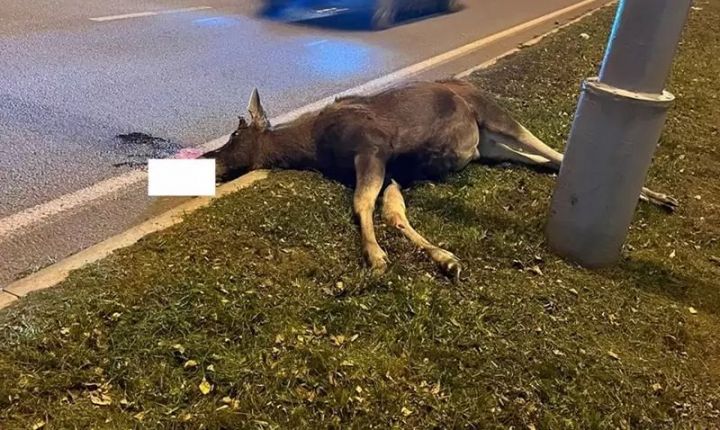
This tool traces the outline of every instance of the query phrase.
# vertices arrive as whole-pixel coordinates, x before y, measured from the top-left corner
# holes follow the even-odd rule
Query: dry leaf
[[[200,383],[198,387],[202,394],[205,395],[209,394],[212,391],[213,387],[204,377],[201,383]]]
[[[620,360],[620,358],[617,354],[612,351],[608,351],[608,355],[612,358],[616,360]]]
[[[176,344],[172,346],[172,349],[176,351],[181,354],[183,354],[185,353],[185,349],[183,345],[179,344]]]
[[[406,417],[410,416],[413,412],[413,411],[405,407],[402,407],[401,412],[405,417]]]
[[[33,424],[31,428],[33,429],[31,430],[37,430],[41,429],[45,427],[46,423],[44,420],[39,420]]]
[[[674,250],[673,249],[669,255],[669,258],[675,258],[676,254],[676,251]]]
[[[137,419],[138,421],[142,421],[144,418],[147,412],[146,411],[142,411],[138,413],[134,415],[133,414],[133,418]]]
[[[198,366],[198,365],[197,361],[193,360],[189,360],[185,362],[184,367],[185,369],[194,368]]]
[[[336,335],[338,336],[331,335],[330,338],[335,344],[335,345],[340,346],[345,342],[345,336],[341,335]]]
[[[662,390],[662,386],[658,383],[653,383],[651,387],[653,391],[654,392],[658,392]]]
[[[359,336],[359,334],[354,334],[356,335],[353,335],[350,339],[351,342],[354,342]]]
[[[105,394],[97,392],[98,393],[90,393],[90,399],[92,404],[100,406],[106,406],[112,404],[112,400],[111,397]]]
[[[214,366],[215,365],[211,364],[206,367],[206,370],[210,372],[214,372],[215,370]]]
[[[579,294],[577,290],[573,288],[570,288],[569,291],[576,296],[580,295]]]
[[[696,314],[699,312],[693,307],[689,307],[688,310],[690,313],[691,314]]]
[[[68,335],[70,333],[70,329],[67,327],[63,327],[60,331],[61,334],[64,335]]]
[[[534,265],[527,270],[539,276],[543,276],[544,275],[542,271],[539,266],[535,265]]]
[[[586,33],[582,33],[581,32],[580,37],[586,40],[590,39],[590,35]]]

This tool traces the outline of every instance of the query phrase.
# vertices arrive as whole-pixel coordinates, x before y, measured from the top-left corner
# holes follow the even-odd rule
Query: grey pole
[[[555,252],[586,267],[602,267],[618,261],[639,196],[670,106],[674,97],[663,89],[693,0],[621,0],[598,78],[589,78],[584,83],[553,197],[546,232],[549,245]]]

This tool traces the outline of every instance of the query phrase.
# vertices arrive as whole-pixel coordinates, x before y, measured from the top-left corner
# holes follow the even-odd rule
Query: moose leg
[[[441,248],[434,245],[414,230],[407,218],[406,213],[406,206],[399,185],[393,180],[390,185],[386,188],[383,197],[383,216],[387,224],[397,229],[408,239],[418,247],[426,252],[440,267],[446,274],[455,280],[458,281],[461,269],[458,258],[451,253]]]
[[[548,159],[539,155],[522,152],[514,149],[502,143],[489,139],[485,139],[480,145],[479,158],[491,160],[499,162],[510,162],[530,165],[535,166],[546,166],[550,168],[554,167],[553,163]]]
[[[495,133],[485,130],[482,143],[480,149],[481,157],[496,159],[498,154],[505,153],[505,159],[509,161],[518,161],[527,164],[536,164],[559,171],[563,158],[563,154],[556,151],[545,144],[526,129],[522,128],[517,137],[499,133]],[[652,203],[671,211],[675,210],[679,204],[675,198],[643,187],[639,196],[640,200]],[[533,163],[535,157],[539,157],[539,162]],[[520,148],[521,152],[512,148]]]
[[[354,196],[354,211],[359,221],[360,227],[363,252],[365,258],[374,273],[383,274],[387,268],[388,259],[387,255],[379,245],[376,239],[373,221],[373,217],[376,201],[383,186],[385,174],[385,162],[376,157],[369,155],[359,155],[355,157],[356,185]]]

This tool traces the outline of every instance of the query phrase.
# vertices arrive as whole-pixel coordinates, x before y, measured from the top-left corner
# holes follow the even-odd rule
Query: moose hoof
[[[432,258],[440,267],[443,272],[455,282],[459,281],[460,273],[462,268],[459,259],[453,254],[448,251],[438,248],[431,250],[430,253]]]
[[[386,253],[379,247],[373,247],[366,250],[365,257],[371,270],[374,275],[381,275],[386,272],[389,260]]]

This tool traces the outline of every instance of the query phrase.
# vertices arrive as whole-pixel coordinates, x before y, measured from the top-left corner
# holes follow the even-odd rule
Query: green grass
[[[720,264],[712,258],[720,256],[720,162],[718,128],[720,124],[720,1],[697,2],[669,86],[678,97],[648,180],[652,187],[680,198],[683,207],[673,216],[645,204],[639,207],[621,263],[614,268],[595,272],[572,266],[547,251],[542,234],[554,178],[520,168],[473,166],[443,184],[418,186],[406,193],[410,218],[419,230],[463,258],[464,281],[455,286],[439,275],[431,262],[393,231],[380,225],[377,235],[393,261],[387,276],[373,279],[364,268],[350,206],[350,191],[313,173],[283,172],[189,216],[187,222],[149,237],[99,263],[75,272],[59,287],[30,296],[0,314],[0,428],[20,429],[41,423],[51,429],[124,428],[540,428],[717,428],[720,424]],[[573,114],[581,79],[596,72],[613,13],[605,10],[473,77],[548,143],[561,147]],[[204,395],[199,387],[205,380],[212,390]]]

